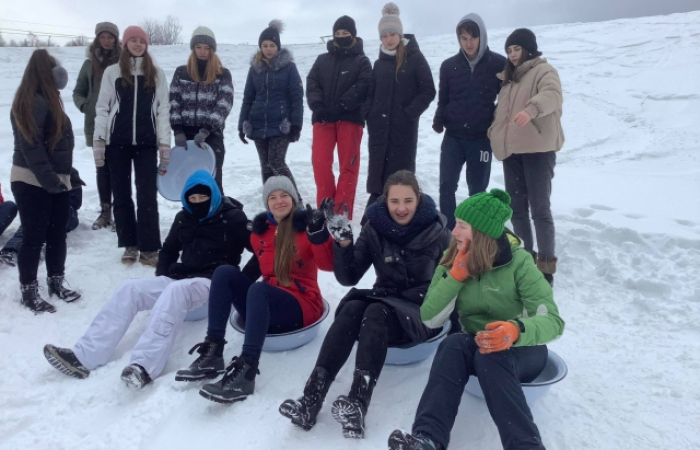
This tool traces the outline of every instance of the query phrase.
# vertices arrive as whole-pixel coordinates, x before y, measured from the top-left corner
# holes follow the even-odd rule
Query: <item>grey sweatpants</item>
[[[547,257],[555,256],[555,231],[550,203],[556,158],[556,151],[539,153],[514,154],[503,160],[503,166],[506,190],[511,197],[511,207],[513,211],[512,222],[514,231],[524,242],[525,250],[533,251],[534,244],[530,216],[534,225],[537,243],[538,256]]]

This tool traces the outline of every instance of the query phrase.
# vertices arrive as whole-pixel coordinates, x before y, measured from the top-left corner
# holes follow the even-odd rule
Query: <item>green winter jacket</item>
[[[73,91],[73,100],[75,105],[84,115],[84,132],[87,146],[92,147],[95,117],[95,107],[100,89],[100,80],[94,80],[91,60],[87,58],[84,62],[79,73],[75,87]]]
[[[487,272],[476,278],[470,277],[464,282],[460,282],[450,276],[448,268],[441,265],[437,268],[421,308],[421,318],[429,328],[440,328],[448,319],[456,304],[461,325],[464,332],[472,334],[485,330],[486,324],[496,321],[510,321],[520,328],[520,337],[513,346],[528,346],[543,345],[562,336],[565,325],[554,302],[552,288],[537,268],[530,253],[520,247],[520,240],[510,233],[506,233],[508,241],[504,238],[499,239],[499,252],[495,266]],[[507,252],[509,243],[512,257],[508,258]]]

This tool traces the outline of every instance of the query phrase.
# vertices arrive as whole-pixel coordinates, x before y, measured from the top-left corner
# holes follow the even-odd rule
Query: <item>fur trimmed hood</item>
[[[264,234],[269,228],[272,218],[271,213],[266,212],[262,212],[255,217],[252,222],[252,233],[259,235]],[[296,232],[303,232],[306,230],[307,220],[307,211],[303,208],[298,208],[294,214],[293,225]]]
[[[285,48],[281,48],[277,54],[271,59],[269,65],[261,60],[256,63],[255,61],[257,53],[251,57],[251,66],[255,72],[259,74],[269,70],[274,72],[278,71],[294,62],[293,54]]]

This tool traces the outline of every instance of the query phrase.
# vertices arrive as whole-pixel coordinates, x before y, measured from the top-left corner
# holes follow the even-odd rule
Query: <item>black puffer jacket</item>
[[[224,197],[221,207],[213,216],[201,222],[184,209],[178,213],[160,252],[156,275],[178,279],[199,277],[210,278],[217,267],[226,264],[239,266],[243,249],[251,250],[247,216],[243,211],[243,205],[231,197]]]
[[[416,171],[415,163],[417,148],[419,120],[421,115],[435,98],[436,92],[431,70],[413,35],[406,34],[405,38],[409,40],[405,50],[405,61],[397,74],[396,67],[396,57],[380,51],[379,58],[375,61],[372,73],[373,78],[367,101],[367,126],[369,137],[369,165],[367,183],[367,193],[378,194],[382,192],[385,181],[390,175],[399,170]]]
[[[362,112],[362,106],[366,99],[371,80],[372,68],[369,59],[364,55],[362,39],[358,37],[355,44],[349,48],[341,48],[335,45],[333,39],[327,43],[328,53],[319,55],[307,77],[306,95],[309,108],[313,111],[312,123],[319,122],[317,115],[318,110],[342,106],[345,111],[338,117],[338,121],[348,121],[364,126],[364,120]]]
[[[66,175],[71,173],[74,144],[74,136],[70,119],[66,115],[62,137],[53,149],[48,149],[51,125],[53,118],[47,102],[41,95],[35,94],[33,114],[37,129],[32,142],[28,142],[19,130],[11,112],[10,116],[14,139],[14,149],[12,161],[13,165],[30,169],[41,185],[48,192],[53,194],[67,191],[71,186],[63,186],[57,174]]]

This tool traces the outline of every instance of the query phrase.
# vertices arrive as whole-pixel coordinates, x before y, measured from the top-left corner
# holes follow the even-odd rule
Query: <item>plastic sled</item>
[[[447,334],[452,326],[449,320],[443,327],[442,331],[434,337],[422,343],[408,348],[392,347],[388,347],[385,364],[390,365],[404,365],[416,363],[426,359],[435,353],[441,341]]]
[[[186,316],[184,320],[187,321],[197,321],[209,318],[208,317],[208,303],[206,303],[199,307],[192,310],[188,311]]]
[[[320,329],[320,325],[327,317],[329,313],[329,303],[324,299],[323,304],[324,310],[320,318],[314,323],[301,329],[286,333],[272,334],[267,334],[262,350],[268,352],[279,352],[294,349],[305,345],[315,338],[318,334]],[[230,324],[238,333],[245,334],[245,325],[235,308],[230,317]]]
[[[548,349],[548,358],[545,367],[540,375],[534,381],[527,383],[522,383],[523,392],[529,405],[531,405],[547,393],[552,385],[564,379],[568,372],[567,366],[563,359],[550,349]],[[472,395],[483,399],[484,397],[477,377],[472,375],[466,385],[465,391]]]
[[[167,200],[180,202],[182,191],[189,176],[197,170],[205,170],[214,176],[216,171],[216,160],[214,150],[208,146],[204,150],[198,146],[191,140],[187,142],[187,150],[183,147],[175,147],[171,149],[170,162],[165,173],[157,177],[157,185],[159,193]]]

